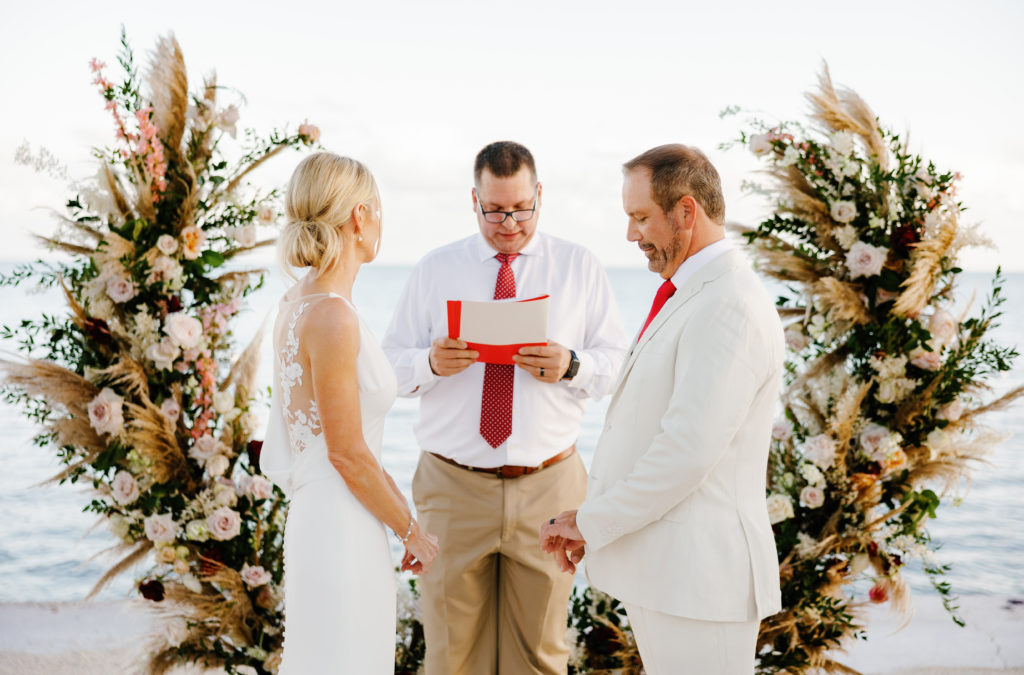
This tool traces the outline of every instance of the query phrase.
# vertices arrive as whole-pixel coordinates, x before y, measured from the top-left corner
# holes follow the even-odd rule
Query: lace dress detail
[[[311,303],[303,302],[293,313],[288,325],[284,346],[278,354],[278,369],[284,415],[287,423],[289,436],[291,440],[291,449],[299,454],[313,443],[320,430],[320,419],[316,401],[309,400],[307,410],[292,408],[292,394],[294,389],[302,384],[304,372],[301,364],[296,361],[299,345],[295,332],[295,327],[303,312]]]
[[[280,675],[304,675],[310,673],[355,673],[373,675],[393,673],[396,600],[393,562],[385,528],[355,497],[329,458],[301,338],[300,320],[314,312],[344,311],[340,304],[321,302],[329,298],[346,300],[332,293],[282,300],[274,330],[275,371],[268,427],[260,459],[261,471],[284,490],[290,499],[284,539],[285,581],[285,635]],[[361,420],[362,435],[373,455],[380,462],[385,415],[395,400],[397,386],[393,370],[372,334],[360,318],[357,372]]]

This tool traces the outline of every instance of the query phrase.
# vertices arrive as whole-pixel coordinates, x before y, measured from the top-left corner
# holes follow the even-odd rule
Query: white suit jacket
[[[777,553],[766,505],[766,469],[784,359],[783,332],[774,306],[743,253],[732,249],[698,269],[666,303],[628,355],[613,394],[590,471],[587,497],[576,518],[587,545],[585,568],[590,584],[620,600],[667,614],[708,621],[747,621],[777,613],[781,608]]]

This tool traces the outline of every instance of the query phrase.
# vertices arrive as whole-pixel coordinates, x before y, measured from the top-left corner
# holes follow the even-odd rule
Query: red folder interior
[[[537,342],[497,345],[483,344],[466,341],[469,349],[479,352],[478,362],[513,365],[512,357],[517,354],[520,348],[527,346],[544,346],[547,342]],[[447,303],[449,338],[458,339],[461,331],[461,317],[462,301],[450,299]],[[548,296],[539,296],[535,298],[525,299],[517,302],[527,302],[541,299]]]

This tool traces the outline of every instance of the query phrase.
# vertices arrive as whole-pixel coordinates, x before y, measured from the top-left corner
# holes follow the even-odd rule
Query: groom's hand
[[[475,362],[479,355],[477,351],[468,349],[468,344],[463,341],[442,336],[433,342],[429,355],[429,362],[432,372],[436,375],[446,377],[460,373]]]
[[[561,570],[570,573],[575,573],[577,564],[582,560],[585,554],[585,541],[576,524],[576,509],[565,512],[543,524],[540,533],[540,543],[542,550],[553,554],[556,562]]]
[[[536,380],[548,383],[558,382],[566,373],[572,360],[569,349],[554,341],[548,340],[547,345],[539,345],[522,347],[517,354],[512,357],[516,365],[532,375]]]

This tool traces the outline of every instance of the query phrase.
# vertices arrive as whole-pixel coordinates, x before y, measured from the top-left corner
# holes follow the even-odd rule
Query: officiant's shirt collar
[[[484,261],[495,256],[499,252],[492,248],[482,234],[477,233],[473,240],[473,244],[476,254],[480,261]],[[541,242],[543,235],[539,232],[535,231],[533,235],[523,249],[519,251],[519,255],[534,256],[538,256],[543,255],[544,248]]]
[[[676,289],[682,288],[687,281],[702,268],[733,248],[728,240],[724,238],[707,246],[683,262],[672,276],[671,280]]]

